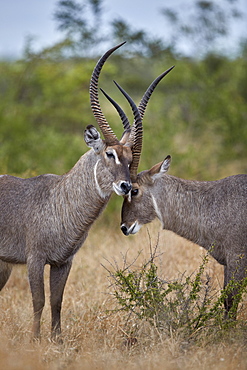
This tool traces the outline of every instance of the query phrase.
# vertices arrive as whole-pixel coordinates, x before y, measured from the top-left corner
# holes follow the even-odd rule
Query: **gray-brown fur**
[[[97,149],[101,145],[100,151],[92,149],[82,156],[72,169],[67,173],[61,176],[48,174],[26,179],[19,178],[6,175],[0,177],[0,232],[1,236],[0,245],[0,289],[4,286],[8,279],[11,269],[10,264],[20,264],[27,263],[29,278],[33,301],[35,319],[33,329],[34,338],[40,336],[40,319],[44,303],[44,280],[43,276],[45,263],[51,265],[50,280],[52,316],[52,333],[54,337],[60,334],[60,314],[63,291],[70,269],[73,257],[85,240],[91,226],[106,205],[113,191],[113,183],[130,183],[128,166],[132,158],[131,149],[120,144],[113,147],[106,147],[102,140],[97,138]],[[107,155],[113,148],[121,164],[116,164],[116,159]],[[86,138],[91,137],[92,126],[85,132]],[[97,129],[93,128],[94,136]],[[91,140],[90,145],[96,145]],[[97,180],[99,188],[95,185]]]
[[[239,281],[246,277],[247,261],[247,175],[235,175],[217,181],[207,182],[191,181],[185,180],[166,174],[170,164],[169,155],[164,161],[154,166],[149,170],[141,172],[137,176],[136,183],[132,184],[131,196],[126,196],[123,204],[121,229],[125,235],[137,232],[142,225],[150,222],[158,216],[163,228],[171,231],[203,247],[210,252],[215,259],[224,266],[224,287],[232,277]],[[231,294],[225,302],[226,312],[231,308],[233,301]]]

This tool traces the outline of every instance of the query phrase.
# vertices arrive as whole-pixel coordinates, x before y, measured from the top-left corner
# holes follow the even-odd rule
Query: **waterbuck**
[[[71,268],[73,257],[85,240],[92,225],[106,205],[113,191],[118,195],[127,195],[131,189],[130,172],[132,167],[139,155],[141,149],[139,145],[142,141],[142,119],[148,102],[155,88],[159,82],[168,72],[164,73],[151,84],[143,96],[139,109],[127,93],[123,92],[132,109],[135,121],[131,127],[121,108],[118,110],[124,127],[124,133],[119,141],[106,120],[100,107],[98,95],[98,81],[101,70],[108,57],[117,49],[125,43],[123,43],[107,51],[100,59],[94,69],[90,82],[90,98],[92,111],[104,137],[102,141],[99,133],[93,125],[87,126],[84,135],[85,142],[92,149],[85,153],[68,173],[61,176],[48,174],[26,179],[5,175],[0,176],[0,290],[4,287],[11,273],[12,264],[27,264],[29,280],[33,303],[34,320],[32,332],[35,339],[40,339],[40,320],[45,301],[44,288],[44,268],[45,264],[50,264],[50,299],[52,319],[51,329],[52,339],[60,341],[61,327],[60,315],[64,288]]]
[[[216,181],[190,181],[175,177],[167,174],[172,157],[168,156],[163,161],[155,165],[150,169],[137,174],[142,145],[142,136],[137,138],[139,151],[133,155],[133,160],[130,167],[130,173],[132,185],[132,189],[130,193],[124,196],[122,211],[121,230],[126,235],[134,234],[138,232],[142,225],[146,224],[158,217],[163,228],[171,231],[205,248],[224,268],[224,288],[232,278],[239,284],[247,275],[247,175],[243,174],[232,176]],[[234,298],[238,291],[236,287],[224,301],[226,317],[233,304]],[[140,114],[143,118],[143,108],[139,106]],[[115,101],[113,106],[118,107]]]
[[[93,125],[87,126],[84,135],[85,142],[91,149],[83,155],[69,172],[63,175],[47,174],[31,178],[24,179],[7,175],[0,175],[0,290],[4,287],[11,273],[12,264],[27,264],[28,274],[33,304],[34,320],[32,329],[34,338],[40,338],[40,320],[45,301],[44,288],[44,265],[50,264],[50,299],[52,319],[51,328],[53,339],[60,340],[61,327],[60,316],[64,288],[70,271],[73,257],[85,240],[91,226],[105,207],[113,191],[119,195],[127,194],[131,188],[129,166],[132,161],[132,151],[135,152],[135,141],[142,122],[137,108],[131,101],[131,105],[136,122],[125,130],[122,138],[119,142],[102,113],[98,97],[98,81],[101,70],[106,60],[121,44],[106,52],[97,63],[92,75],[90,83],[90,92],[91,108],[105,140],[100,139],[99,133]]]
[[[216,181],[189,181],[166,174],[170,165],[171,157],[167,156],[164,161],[155,165],[150,169],[137,174],[131,173],[132,189],[130,194],[125,196],[122,209],[121,231],[126,235],[137,233],[142,225],[149,223],[157,217],[160,221],[163,228],[171,231],[205,248],[224,268],[224,287],[233,279],[237,282],[241,282],[247,275],[247,175],[243,174],[232,176]],[[234,298],[238,291],[236,287],[224,301],[226,317],[233,304]]]

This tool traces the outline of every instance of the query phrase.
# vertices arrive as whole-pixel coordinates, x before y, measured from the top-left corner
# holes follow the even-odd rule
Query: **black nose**
[[[130,183],[124,182],[121,184],[121,188],[123,192],[127,195],[131,189],[132,187]]]
[[[124,224],[123,226],[122,224],[121,229],[125,236],[126,235],[128,234],[128,230],[126,226]]]

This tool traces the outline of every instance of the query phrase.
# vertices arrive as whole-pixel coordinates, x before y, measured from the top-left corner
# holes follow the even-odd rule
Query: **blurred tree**
[[[101,28],[102,0],[88,0],[80,2],[80,3],[74,0],[60,0],[57,4],[57,8],[54,14],[54,19],[57,23],[59,30],[65,33],[67,39],[71,41],[70,46],[72,53],[82,55],[83,50],[83,56],[88,56],[88,53],[92,51],[92,47],[98,45],[104,40],[104,36],[102,36]]]
[[[168,50],[162,39],[158,38],[153,38],[148,35],[146,31],[142,30],[135,30],[123,19],[119,18],[112,21],[111,25],[113,38],[116,42],[120,42],[124,40],[128,41],[127,47],[129,52],[132,54],[144,56],[149,57],[154,57],[158,55],[165,50]]]
[[[162,39],[150,37],[144,30],[135,30],[124,20],[120,18],[116,19],[111,22],[109,32],[104,33],[103,29],[106,29],[103,20],[103,0],[84,0],[79,3],[75,0],[60,0],[57,4],[57,8],[54,14],[54,19],[57,23],[59,30],[65,33],[66,38],[71,41],[69,47],[71,52],[75,55],[86,56],[90,54],[99,53],[101,43],[106,44],[110,39],[111,45],[120,42],[124,40],[128,42],[124,52],[128,51],[132,55],[142,55],[150,57],[157,55],[166,48]]]
[[[59,0],[56,6],[54,16],[58,29],[63,32],[68,40],[70,40],[69,49],[72,55],[86,56],[100,54],[102,45],[102,51],[110,39],[111,45],[124,40],[128,42],[123,52],[127,51],[133,55],[140,55],[149,57],[153,57],[164,52],[176,53],[182,55],[201,57],[208,53],[218,51],[223,54],[222,41],[226,40],[231,31],[232,22],[240,19],[243,15],[238,9],[236,0],[192,0],[189,5],[184,3],[178,8],[177,4],[167,6],[163,8],[161,13],[169,24],[169,32],[164,32],[164,38],[153,37],[143,29],[135,29],[119,16],[113,19],[110,24],[104,24],[104,13],[103,0]]]
[[[184,46],[187,45],[187,52],[191,55],[198,56],[202,56],[210,52],[214,52],[220,48],[220,44],[226,36],[228,36],[231,29],[231,21],[241,18],[242,15],[235,5],[238,0],[224,0],[222,3],[217,0],[206,1],[194,0],[190,2],[190,6],[184,4],[182,8],[168,7],[163,8],[162,12],[164,16],[169,23],[169,26],[172,30],[170,38],[168,41],[169,45],[178,51],[184,50],[182,53],[186,53]]]

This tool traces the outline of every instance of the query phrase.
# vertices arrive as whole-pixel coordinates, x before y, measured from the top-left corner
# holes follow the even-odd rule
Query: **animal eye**
[[[133,189],[131,192],[131,194],[132,196],[136,196],[138,194],[139,190],[140,189]]]
[[[106,152],[107,157],[110,158],[115,158],[114,154],[111,152]]]

